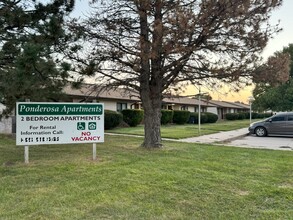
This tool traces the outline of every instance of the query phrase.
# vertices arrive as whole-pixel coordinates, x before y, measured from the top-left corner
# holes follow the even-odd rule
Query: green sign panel
[[[104,142],[104,103],[68,103],[28,102],[18,102],[16,108],[16,144],[29,146],[30,145],[53,144],[84,143],[95,143]]]

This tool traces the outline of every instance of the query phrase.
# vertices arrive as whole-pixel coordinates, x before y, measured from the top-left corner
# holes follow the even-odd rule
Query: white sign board
[[[104,105],[100,103],[56,103],[34,102],[18,102],[16,108],[16,145],[31,145],[54,144],[83,143],[93,143],[104,142]]]

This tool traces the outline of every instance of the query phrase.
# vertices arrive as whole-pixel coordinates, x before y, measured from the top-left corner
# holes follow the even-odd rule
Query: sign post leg
[[[96,160],[96,143],[93,143],[93,160]]]
[[[29,146],[25,146],[24,152],[24,156],[25,162],[27,165],[29,162]]]

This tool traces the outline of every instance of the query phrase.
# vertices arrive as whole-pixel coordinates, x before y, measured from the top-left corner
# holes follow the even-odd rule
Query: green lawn
[[[221,121],[216,123],[208,124],[202,124],[201,127],[201,132],[199,133],[198,125],[196,124],[174,125],[165,125],[161,126],[161,134],[163,138],[181,139],[182,138],[195,137],[201,135],[216,133],[222,131],[226,131],[233,130],[241,128],[248,128],[250,123],[249,124],[249,120],[239,120],[235,121]],[[141,135],[144,135],[144,130],[143,125],[142,125],[135,127],[117,128],[110,130],[108,130],[105,132],[122,134]]]
[[[293,213],[293,152],[248,149],[172,142],[164,142],[164,148],[159,150],[147,150],[138,147],[142,140],[141,138],[114,136],[106,136],[105,143],[97,145],[98,161],[92,162],[91,144],[38,146],[30,147],[30,165],[23,164],[23,147],[16,147],[13,139],[0,135],[0,219],[26,220],[39,219],[210,219],[292,219]]]

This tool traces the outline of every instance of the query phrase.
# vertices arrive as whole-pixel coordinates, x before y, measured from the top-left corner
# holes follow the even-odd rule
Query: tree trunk
[[[144,141],[141,146],[147,148],[158,148],[162,147],[161,140],[161,134],[160,130],[161,124],[161,112],[162,94],[152,95],[147,91],[142,91],[141,93],[141,97],[143,105],[144,111],[144,130],[145,134]]]
[[[139,1],[141,4],[139,8],[140,12],[140,44],[141,51],[140,56],[140,63],[141,67],[140,78],[140,94],[144,111],[144,125],[145,138],[142,147],[149,148],[157,148],[162,147],[161,140],[160,125],[161,127],[161,115],[162,93],[162,84],[163,74],[161,74],[162,60],[162,34],[162,0],[155,1],[156,8],[154,25],[155,29],[152,34],[153,42],[150,41],[151,35],[148,19],[148,10],[150,3],[149,1]]]

